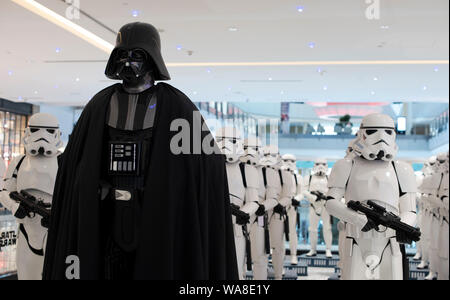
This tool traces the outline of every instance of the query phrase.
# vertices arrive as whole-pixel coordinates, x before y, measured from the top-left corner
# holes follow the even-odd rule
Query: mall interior
[[[83,219],[82,200],[77,212],[67,216],[68,206],[87,192],[74,193],[73,189],[89,190],[76,175],[103,173],[96,169],[98,149],[116,149],[111,162],[121,147],[131,145],[146,152],[147,142],[130,142],[131,137],[148,131],[149,121],[152,133],[151,152],[142,153],[142,158],[157,165],[148,173],[160,178],[155,198],[165,199],[163,187],[167,188],[167,203],[180,196],[203,204],[203,189],[225,192],[211,206],[225,204],[222,213],[184,208],[180,214],[204,214],[185,226],[200,226],[197,231],[161,225],[162,229],[193,234],[198,231],[219,235],[207,242],[221,241],[222,248],[214,270],[222,263],[229,266],[228,274],[204,278],[197,254],[189,264],[191,249],[184,238],[172,236],[172,246],[186,250],[168,263],[180,265],[169,272],[147,275],[139,268],[130,266],[131,254],[121,249],[130,269],[120,274],[128,279],[253,279],[316,280],[373,279],[448,280],[449,28],[449,1],[445,0],[281,0],[220,1],[216,0],[0,0],[0,165],[3,178],[0,211],[0,279],[54,279],[60,277],[57,260],[63,241],[82,240],[77,234],[95,221]],[[165,161],[163,141],[170,118],[188,109],[200,111],[206,126],[222,151],[212,159],[205,157],[199,173],[186,169],[198,160],[192,157]],[[144,207],[132,226],[143,227],[139,235],[150,235],[157,231],[144,226],[159,226],[152,218],[151,207],[160,207],[165,215],[164,202],[149,206],[148,186],[142,186],[142,199],[133,201],[135,194],[115,188],[116,214],[123,203],[139,203]],[[113,84],[117,90],[108,100],[109,127],[116,112],[126,128],[123,144],[95,138],[104,117],[90,99],[105,97]],[[141,92],[128,92],[122,72],[136,72],[150,68],[150,87]],[[351,208],[350,202],[373,200],[395,217],[378,219]],[[270,210],[267,202],[274,182],[278,182],[278,197]],[[59,159],[52,152],[32,145],[46,141],[58,148]],[[140,246],[160,248],[158,231],[151,246],[140,236]],[[106,65],[112,60],[122,67],[105,76]],[[36,202],[32,205],[19,199],[27,190]],[[135,47],[119,50],[133,38],[142,40]],[[125,175],[113,175],[112,166],[107,177],[122,182]],[[362,216],[368,223],[359,227],[351,221]],[[97,277],[82,267],[81,279]],[[33,209],[34,205],[50,214],[49,219]],[[366,153],[376,146],[384,150],[375,155]],[[286,192],[293,179],[296,185],[290,195]],[[68,224],[73,216],[80,218],[77,224]],[[112,232],[114,248],[126,241],[116,241]],[[116,274],[106,272],[105,278],[115,278]],[[144,128],[139,127],[138,118],[144,119]],[[155,163],[149,156],[162,156]],[[202,224],[202,217],[209,218],[209,224]],[[379,134],[380,142],[369,144]],[[374,206],[362,205],[375,213]],[[219,231],[223,226],[233,231]],[[64,229],[77,225],[77,230]],[[219,219],[226,223],[212,224]]]

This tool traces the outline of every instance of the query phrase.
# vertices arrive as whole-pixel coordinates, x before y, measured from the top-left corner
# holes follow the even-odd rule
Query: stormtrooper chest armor
[[[345,198],[348,202],[350,200],[363,202],[369,200],[374,200],[380,203],[386,204],[387,209],[394,212],[398,212],[400,191],[399,184],[396,172],[392,162],[378,161],[369,161],[359,157],[355,158],[354,163],[347,187]]]
[[[242,207],[244,203],[245,193],[245,189],[240,168],[239,163],[226,163],[227,174],[229,191],[230,197],[230,201],[234,204]]]
[[[40,157],[38,158],[30,156],[25,156],[19,169],[17,177],[17,191],[27,190],[28,191],[33,190],[40,191],[49,195],[53,195],[54,186],[56,178],[58,168],[57,157]],[[47,199],[43,199],[46,201],[51,202],[51,196]]]
[[[309,186],[309,190],[312,192],[320,192],[326,194],[328,190],[328,181],[326,176],[317,176],[313,175],[311,178],[311,181]]]

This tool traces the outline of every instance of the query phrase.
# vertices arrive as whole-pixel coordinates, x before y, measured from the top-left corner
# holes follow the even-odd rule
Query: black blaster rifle
[[[48,222],[50,218],[51,212],[51,204],[44,203],[42,200],[38,200],[32,195],[25,191],[21,191],[20,193],[16,192],[10,193],[10,198],[21,204],[28,213],[33,213],[34,215],[38,215],[42,217],[42,226],[48,227]]]
[[[242,224],[242,229],[246,242],[246,254],[247,258],[246,260],[247,266],[247,270],[250,271],[252,270],[252,266],[251,245],[249,232],[247,226],[247,224],[244,224],[243,226]],[[240,211],[240,207],[232,203],[230,204],[231,208],[231,214],[235,216],[238,219],[243,220],[247,220],[248,224],[250,222],[250,218],[249,214],[246,213],[241,210]]]
[[[388,211],[381,206],[369,200],[367,203],[363,203],[354,201],[349,201],[347,205],[352,210],[363,213],[367,216],[367,218],[373,222],[377,227],[381,225],[392,229],[396,231],[398,235],[405,236],[411,245],[412,241],[416,242],[420,241],[421,234],[420,229],[415,228],[405,223],[401,222],[400,217]]]
[[[317,197],[317,201],[321,201],[325,200],[325,201],[327,200],[327,196],[321,192],[319,191],[312,191],[311,194]]]

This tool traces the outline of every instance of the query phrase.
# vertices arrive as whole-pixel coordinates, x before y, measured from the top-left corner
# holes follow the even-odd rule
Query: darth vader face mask
[[[144,76],[148,74],[152,74],[154,69],[153,64],[151,59],[145,50],[138,48],[130,50],[119,49],[117,53],[116,64],[116,75],[126,83],[137,83],[141,81]]]

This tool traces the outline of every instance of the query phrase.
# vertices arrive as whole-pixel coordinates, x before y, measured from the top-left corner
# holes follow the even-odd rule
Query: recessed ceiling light
[[[373,79],[374,81],[378,81],[380,79],[378,77],[374,77]]]
[[[429,89],[428,88],[427,86],[423,86],[423,88],[421,88],[425,91]]]
[[[34,91],[34,94],[37,95],[38,93],[38,91]]]
[[[56,48],[55,51],[56,53],[60,53],[61,52],[61,48]]]
[[[8,75],[11,76],[13,75],[13,72],[12,71],[8,71]]]
[[[211,69],[207,69],[206,71],[207,73],[211,73],[213,71]]]
[[[80,78],[76,78],[75,81],[78,82],[80,81]]]
[[[301,13],[304,12],[304,8],[305,10],[304,6],[297,6],[297,11]]]
[[[194,91],[193,94],[196,95],[197,95],[197,91]]]
[[[314,42],[310,42],[309,44],[308,42],[308,47],[312,49],[314,49],[316,47],[316,43]]]
[[[54,85],[54,88],[57,89],[60,87],[58,85]]]
[[[18,98],[19,101],[22,101],[23,99],[22,95],[21,97],[20,95]]]
[[[377,92],[373,91],[372,90],[371,95],[375,95],[376,93]]]
[[[380,29],[386,30],[390,28],[391,27],[387,25],[383,25],[379,27],[382,28]]]
[[[229,29],[227,29],[231,32],[235,32],[239,30],[238,29],[237,27],[229,27]]]
[[[328,90],[328,86],[324,86],[323,89],[325,91],[327,91]]]
[[[177,45],[176,49],[179,51],[180,51],[184,48],[180,45]]]
[[[270,77],[269,76],[268,80],[271,81],[274,79]]]
[[[439,70],[439,67],[435,67],[434,70],[434,72],[439,72],[440,68]]]
[[[137,17],[139,16],[140,12],[137,10],[133,10],[132,12],[132,16],[136,18]]]
[[[280,94],[283,95],[284,95],[285,92],[283,91],[282,90]]]

